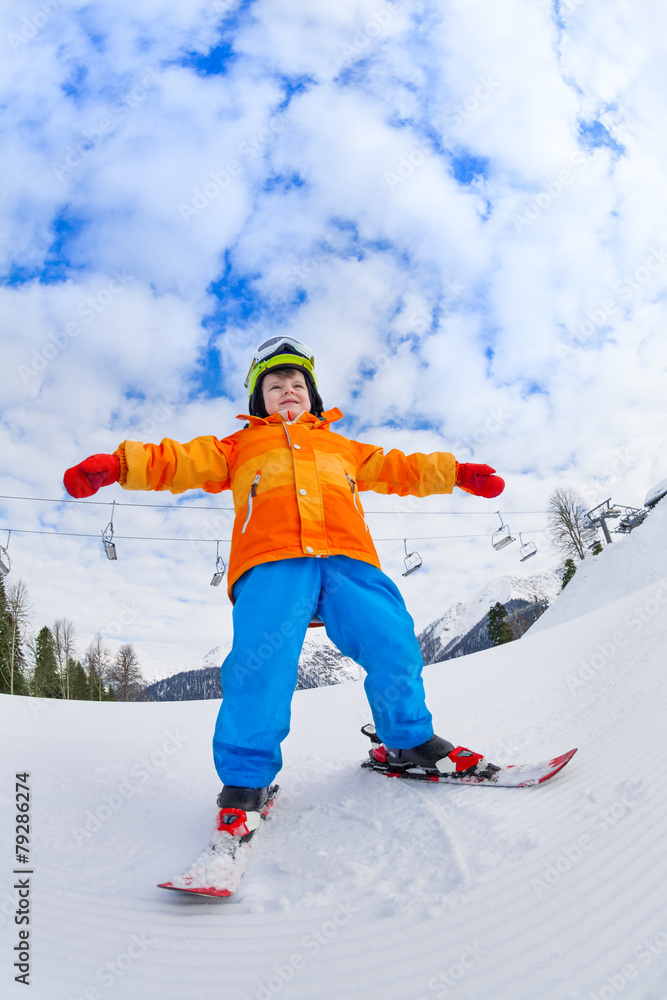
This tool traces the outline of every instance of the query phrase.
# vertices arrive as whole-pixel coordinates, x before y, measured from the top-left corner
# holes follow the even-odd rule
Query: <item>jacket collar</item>
[[[296,423],[308,423],[323,427],[328,425],[333,422],[343,418],[343,414],[339,409],[335,407],[322,413],[322,420],[309,412],[302,412],[297,419]],[[237,415],[237,418],[248,422],[251,426],[268,425],[288,423],[280,413],[277,413],[265,418],[243,414]]]

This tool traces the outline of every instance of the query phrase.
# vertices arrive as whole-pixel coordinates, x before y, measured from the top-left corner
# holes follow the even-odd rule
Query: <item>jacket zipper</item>
[[[362,512],[357,499],[358,493],[356,490],[356,481],[346,472],[345,474],[349,484],[353,497],[355,506],[359,514],[363,519],[366,531],[369,530],[365,516]]]
[[[253,501],[257,491],[257,487],[261,477],[261,470],[256,473],[256,475],[251,485],[251,487],[248,495],[247,508],[247,513],[245,521],[241,530],[241,533],[245,533],[247,527],[251,517],[253,508]]]

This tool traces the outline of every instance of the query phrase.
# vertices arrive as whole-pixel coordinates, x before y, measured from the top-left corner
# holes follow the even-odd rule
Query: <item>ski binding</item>
[[[501,787],[527,787],[543,783],[558,773],[573,758],[577,748],[549,760],[531,764],[508,765],[501,767],[489,763],[481,755],[462,747],[456,748],[450,753],[446,771],[419,767],[399,767],[387,761],[387,750],[378,737],[372,724],[367,724],[361,730],[375,746],[369,752],[369,759],[362,762],[361,767],[374,770],[387,776],[436,783],[483,785],[493,785]]]

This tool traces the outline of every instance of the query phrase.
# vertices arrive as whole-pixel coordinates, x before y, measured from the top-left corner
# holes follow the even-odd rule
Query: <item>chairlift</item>
[[[102,540],[105,552],[108,559],[113,561],[117,560],[117,554],[115,545],[112,540],[114,534],[113,521],[113,517],[115,505],[115,501],[112,501],[112,507],[111,520],[102,533]]]
[[[642,524],[648,515],[649,511],[645,509],[625,508],[626,513],[619,522],[615,532],[622,533],[631,533],[633,529]]]
[[[533,556],[537,554],[537,547],[535,543],[531,541],[523,543],[521,532],[520,534],[520,541],[521,545],[520,550],[520,560],[521,562],[525,561]]]
[[[404,562],[406,569],[402,576],[406,577],[410,575],[421,567],[423,563],[421,556],[415,551],[408,554],[407,547],[407,540],[404,538],[405,557]]]
[[[581,536],[582,543],[589,549],[593,549],[599,543],[597,527],[584,530]]]
[[[0,546],[0,577],[4,578],[11,570],[11,560],[7,550],[9,545],[9,541],[11,533],[11,529],[8,531],[7,542],[6,546]]]
[[[223,558],[219,553],[219,541],[217,541],[215,571],[210,584],[212,586],[217,586],[222,582],[226,569],[226,565]]]
[[[500,528],[496,530],[492,536],[491,542],[494,549],[499,550],[512,543],[516,540],[511,534],[509,525],[504,524],[500,511],[497,512],[501,522]]]

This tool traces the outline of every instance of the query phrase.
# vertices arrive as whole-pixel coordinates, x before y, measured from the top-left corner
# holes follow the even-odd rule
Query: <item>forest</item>
[[[121,644],[114,654],[105,642],[101,631],[94,635],[82,656],[78,650],[74,625],[68,618],[57,618],[51,626],[44,625],[36,632],[31,629],[33,611],[26,584],[20,579],[6,589],[4,579],[0,577],[0,694],[78,700],[115,701],[132,701],[147,700],[144,681],[135,649],[130,643]]]

